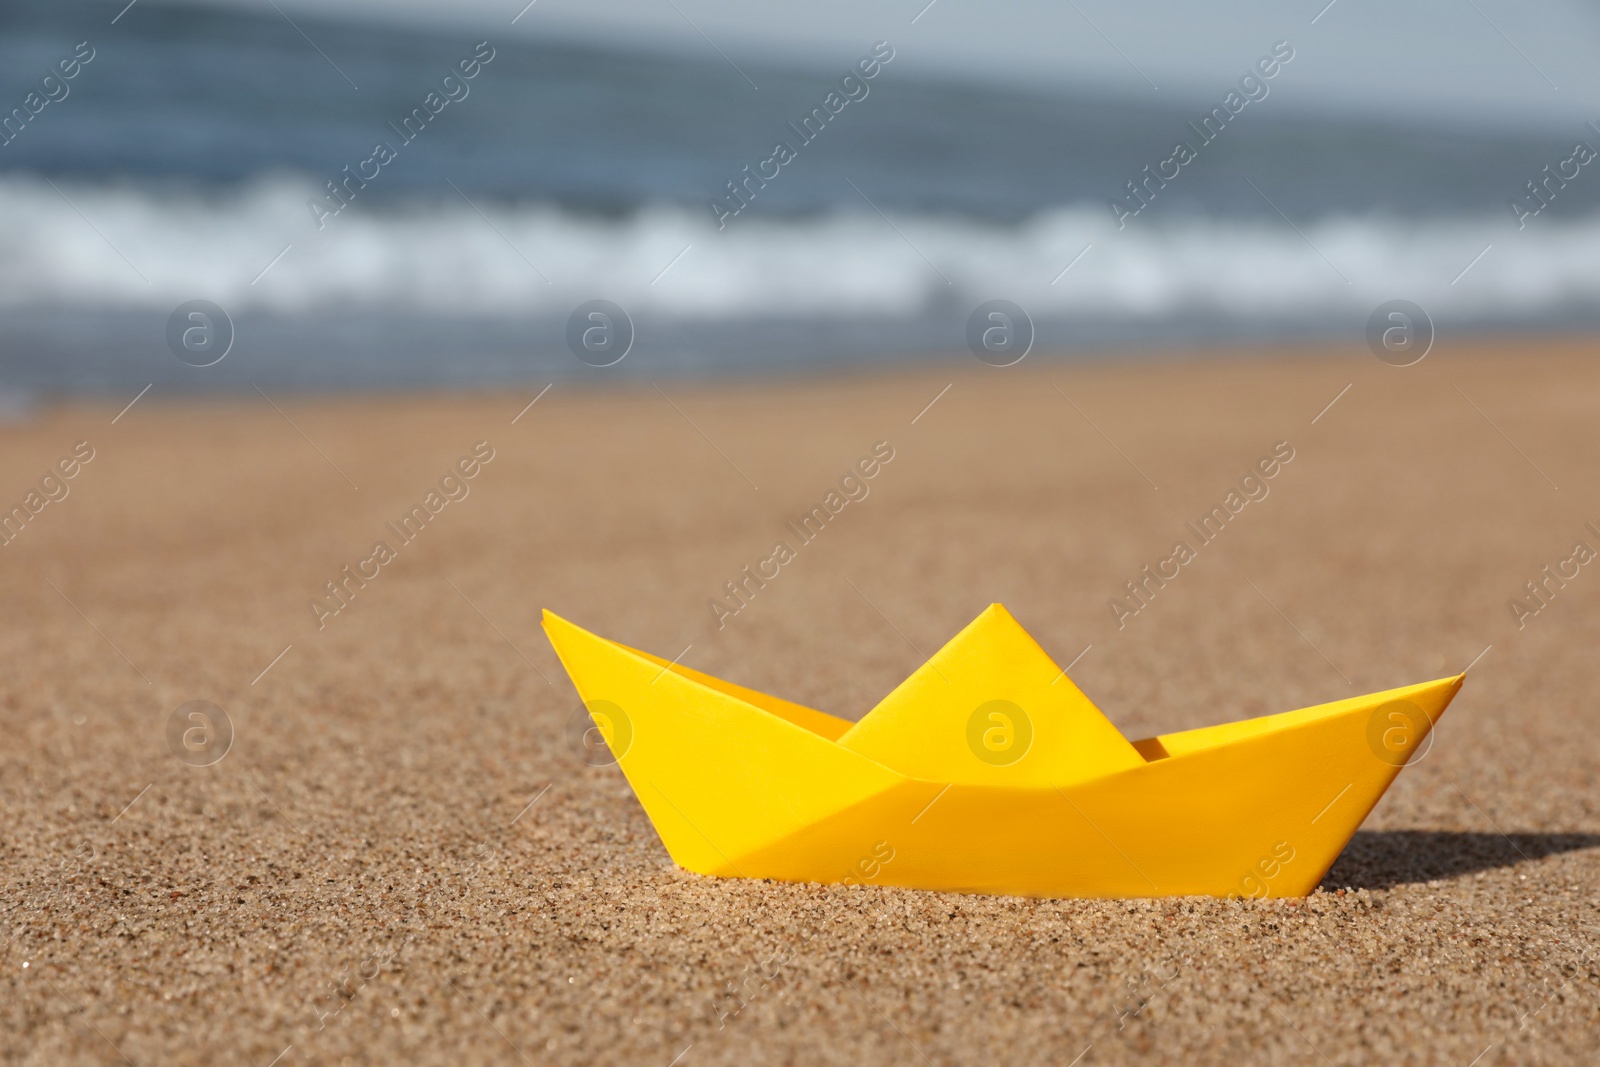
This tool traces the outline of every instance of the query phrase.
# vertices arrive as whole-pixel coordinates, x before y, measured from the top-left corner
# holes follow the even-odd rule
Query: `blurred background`
[[[1374,307],[1397,298],[1421,304],[1440,330],[1585,331],[1600,323],[1600,178],[1573,155],[1580,141],[1600,148],[1600,73],[1590,61],[1600,15],[1590,4],[1458,0],[1116,5],[1106,1],[737,3],[732,0],[415,0],[7,0],[0,24],[0,382],[10,408],[64,393],[175,389],[468,387],[577,377],[771,374],[965,357],[967,318],[981,301],[1009,299],[1033,318],[1039,356],[1362,335]],[[595,298],[626,309],[637,335],[627,360],[599,371],[569,352],[567,318]],[[200,371],[169,352],[168,318],[195,299],[221,306],[236,330],[227,359]],[[793,130],[876,45],[892,57],[809,144]],[[1138,213],[1120,218],[1110,205],[1184,141],[1197,153]],[[1273,51],[1292,54],[1207,144],[1194,130]],[[796,154],[735,216],[711,207],[782,143]],[[326,184],[363,167],[370,177],[334,216]],[[460,92],[408,140],[401,124],[434,93]],[[493,56],[470,81],[442,81],[475,53]],[[61,64],[92,53],[69,80]],[[367,164],[382,141],[395,158]]]

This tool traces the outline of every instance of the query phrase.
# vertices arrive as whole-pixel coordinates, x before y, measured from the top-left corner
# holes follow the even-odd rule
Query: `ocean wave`
[[[625,217],[582,216],[548,204],[438,198],[368,210],[357,202],[319,231],[305,202],[322,191],[307,177],[280,175],[221,191],[78,183],[14,173],[0,177],[0,305],[166,309],[200,297],[233,309],[292,314],[353,307],[492,316],[561,315],[583,300],[604,297],[641,312],[688,319],[908,317],[1000,297],[1017,302],[1037,317],[1179,318],[1199,313],[1246,320],[1340,313],[1400,297],[1470,318],[1518,317],[1600,298],[1600,216],[1517,229],[1511,216],[1404,219],[1372,215],[1300,220],[1139,217],[1119,230],[1103,205],[1069,205],[1036,214],[1020,225],[1000,225],[948,215],[879,214],[870,208],[796,220],[746,214],[719,231],[712,213],[671,206],[645,207]]]

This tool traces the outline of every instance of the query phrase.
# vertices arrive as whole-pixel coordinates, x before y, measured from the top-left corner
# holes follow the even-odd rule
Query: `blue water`
[[[815,70],[741,63],[758,93],[728,63],[448,32],[212,10],[138,3],[114,24],[104,3],[10,0],[0,12],[0,113],[19,106],[82,40],[95,55],[0,151],[0,385],[38,391],[117,390],[154,380],[203,388],[274,384],[309,388],[473,384],[592,374],[565,348],[565,318],[586,299],[613,299],[636,320],[638,342],[614,374],[722,374],[914,360],[963,351],[965,318],[979,302],[1000,296],[1023,305],[1036,321],[1040,349],[1308,335],[1359,338],[1374,306],[1401,297],[1421,302],[1445,328],[1587,325],[1600,292],[1600,179],[1584,172],[1520,229],[1506,202],[1591,132],[1382,124],[1288,110],[1269,92],[1204,145],[1189,127],[1223,98],[1151,102],[918,79],[891,59],[809,144],[792,131],[874,42]],[[232,316],[239,343],[224,362],[200,376],[167,352],[166,318],[191,299],[214,300]],[[1108,205],[1184,138],[1200,153],[1120,229]],[[782,139],[796,156],[722,227],[708,203]],[[409,142],[395,129],[486,38],[493,56]],[[379,141],[395,153],[334,215],[325,183],[370,160]]]

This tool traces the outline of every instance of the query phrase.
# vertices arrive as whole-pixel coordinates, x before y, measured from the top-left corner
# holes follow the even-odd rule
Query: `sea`
[[[899,53],[860,74],[875,45],[801,63],[542,39],[505,25],[416,27],[263,10],[77,0],[5,0],[0,26],[0,397],[127,394],[151,384],[177,391],[467,389],[559,381],[798,375],[970,359],[973,315],[994,300],[1022,310],[1032,359],[1135,358],[1135,353],[1318,341],[1363,349],[1375,309],[1399,299],[1422,308],[1437,335],[1579,331],[1600,320],[1600,168],[1574,158],[1577,143],[1600,144],[1592,126],[1509,127],[1471,118],[1289,108],[1273,90],[1296,76],[1292,59],[1226,124],[1201,125],[1237,86],[1223,79],[1208,96],[1023,87],[917,74]],[[578,350],[591,323],[629,343],[602,359]],[[1179,141],[1193,150],[1181,167],[1169,162]]]

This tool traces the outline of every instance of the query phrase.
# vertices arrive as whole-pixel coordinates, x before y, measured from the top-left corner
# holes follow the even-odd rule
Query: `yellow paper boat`
[[[991,606],[857,723],[729,683],[599,637],[545,611],[544,630],[675,863],[701,875],[828,883],[857,882],[933,890],[1046,897],[1299,896],[1311,892],[1457,692],[1463,675],[1279,714],[1128,742],[1000,604]]]

